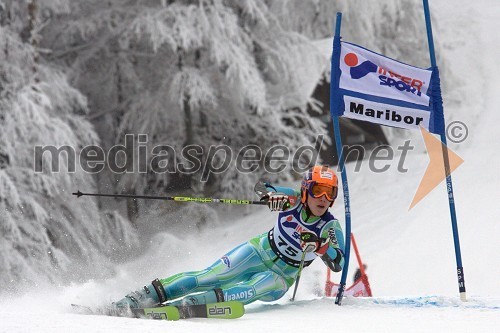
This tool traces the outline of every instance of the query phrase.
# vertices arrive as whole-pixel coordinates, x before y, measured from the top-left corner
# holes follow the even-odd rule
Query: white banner
[[[342,42],[341,46],[340,65],[341,73],[339,85],[340,88],[365,94],[409,102],[425,106],[429,106],[429,98],[426,94],[430,83],[432,71],[418,68],[394,60],[354,45]]]
[[[343,116],[354,119],[390,126],[409,129],[417,129],[421,126],[428,130],[429,127],[430,112],[422,110],[402,107],[374,102],[345,95],[344,97],[345,109]]]

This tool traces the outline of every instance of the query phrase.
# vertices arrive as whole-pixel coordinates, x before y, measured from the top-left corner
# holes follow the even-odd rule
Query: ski
[[[174,320],[193,318],[235,319],[241,317],[245,313],[243,303],[236,301],[227,301],[207,304],[176,306],[168,305],[148,308],[128,309],[101,308],[95,310],[89,307],[75,304],[71,304],[72,308],[77,312],[81,314],[86,314],[103,315],[129,317],[157,319],[158,320]]]
[[[132,313],[132,317],[143,318],[143,317],[152,319],[161,320],[170,320],[174,321],[180,319],[180,313],[178,308],[174,306],[160,306],[158,307],[146,308],[130,309],[130,311],[127,311],[130,317],[130,312]]]
[[[230,319],[235,319],[243,316],[245,312],[244,308],[243,303],[236,301],[228,301],[224,302],[219,302],[215,303],[194,305],[182,306],[177,306],[181,319],[190,318],[207,318]]]

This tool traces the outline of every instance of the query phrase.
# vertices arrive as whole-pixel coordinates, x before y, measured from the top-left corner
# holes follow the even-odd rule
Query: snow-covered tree
[[[70,193],[79,187],[92,189],[96,185],[92,176],[77,169],[75,173],[67,171],[71,165],[70,150],[60,156],[60,173],[52,169],[52,161],[46,153],[41,161],[34,158],[35,146],[69,146],[78,154],[82,147],[99,141],[96,133],[89,121],[85,118],[88,111],[85,97],[69,84],[64,74],[59,70],[37,61],[38,50],[33,40],[37,33],[37,24],[29,23],[27,18],[34,19],[37,11],[44,8],[41,2],[3,1],[0,5],[0,110],[0,175],[0,280],[4,290],[15,290],[24,286],[24,282],[39,284],[49,281],[60,282],[65,276],[75,279],[109,273],[111,269],[103,269],[104,265],[99,265],[119,256],[136,243],[137,238],[126,221],[114,211],[99,212],[96,202],[89,200],[76,202]]]
[[[232,148],[235,155],[243,145],[256,144],[265,150],[274,144],[286,144],[293,153],[299,146],[312,143],[317,135],[325,132],[325,124],[307,114],[305,105],[296,105],[295,111],[285,111],[289,107],[274,91],[285,92],[292,96],[298,89],[295,69],[300,65],[308,40],[299,34],[284,29],[265,1],[255,0],[243,1],[202,0],[198,1],[74,1],[71,14],[58,16],[44,31],[45,41],[44,46],[53,50],[51,58],[71,66],[73,82],[90,98],[91,117],[94,121],[106,145],[123,142],[124,134],[149,134],[149,152],[154,145],[165,144],[174,147],[178,154],[186,145],[197,144],[203,148],[202,161],[206,160],[210,146],[225,144]],[[183,177],[172,173],[108,175],[100,180],[103,184],[114,179],[113,187],[120,191],[136,193],[150,191],[157,193],[167,187],[176,189],[191,188],[195,192],[207,194],[249,196],[255,181],[264,170],[261,164],[260,173],[248,174],[237,173],[232,164],[226,175],[212,175],[209,182],[200,182],[202,171]],[[222,185],[221,180],[229,178],[233,186]]]

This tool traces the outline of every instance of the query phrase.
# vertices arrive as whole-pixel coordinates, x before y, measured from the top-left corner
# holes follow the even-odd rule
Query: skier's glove
[[[271,211],[283,211],[289,208],[290,206],[289,198],[286,194],[282,193],[274,192],[269,192],[268,194],[264,195],[261,199],[261,201],[266,201],[268,206]]]
[[[300,244],[303,251],[306,252],[314,252],[318,255],[321,256],[327,252],[329,245],[329,238],[320,238],[315,234],[311,232],[302,232],[300,236],[301,242]]]

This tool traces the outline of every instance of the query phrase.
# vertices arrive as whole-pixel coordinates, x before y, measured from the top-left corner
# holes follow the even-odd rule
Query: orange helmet
[[[337,196],[338,192],[338,179],[334,171],[326,166],[315,166],[305,173],[301,185],[301,201],[304,205],[307,200],[307,195],[311,195],[315,198],[325,195],[327,199],[333,203]]]

